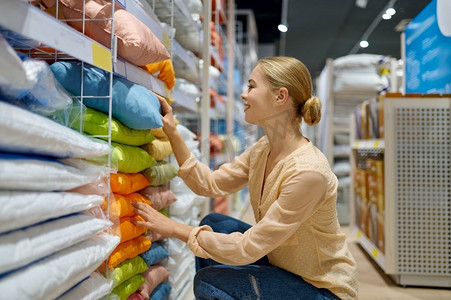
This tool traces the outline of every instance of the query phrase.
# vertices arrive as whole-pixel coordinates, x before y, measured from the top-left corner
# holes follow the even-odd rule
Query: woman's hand
[[[134,212],[142,217],[146,221],[144,222],[136,220],[132,221],[134,224],[148,228],[152,231],[157,233],[163,236],[164,238],[169,237],[174,237],[179,239],[187,243],[190,232],[193,228],[191,226],[179,223],[167,217],[156,210],[149,205],[145,203],[137,202],[131,202],[134,208]]]
[[[146,221],[144,222],[136,220],[131,220],[134,224],[148,228],[152,231],[160,234],[164,237],[170,237],[171,233],[170,231],[172,224],[170,224],[175,222],[159,212],[146,203],[138,202],[131,202],[134,208],[134,212],[142,217]]]
[[[173,115],[172,108],[167,102],[165,98],[155,93],[153,94],[159,99],[162,113],[163,130],[167,135],[172,133],[172,132],[176,130],[175,120],[174,119]]]

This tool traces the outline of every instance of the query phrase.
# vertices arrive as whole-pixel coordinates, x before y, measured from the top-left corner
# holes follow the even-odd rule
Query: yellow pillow
[[[163,160],[171,155],[173,152],[171,145],[168,139],[162,138],[160,139],[156,139],[150,143],[143,146],[143,147],[155,160],[159,161]]]

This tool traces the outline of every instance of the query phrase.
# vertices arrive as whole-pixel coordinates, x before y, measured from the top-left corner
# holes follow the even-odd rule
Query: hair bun
[[[302,116],[304,120],[307,124],[312,126],[316,124],[320,121],[321,117],[321,108],[322,106],[320,101],[318,97],[314,96],[313,96],[304,102],[304,104],[302,110]]]

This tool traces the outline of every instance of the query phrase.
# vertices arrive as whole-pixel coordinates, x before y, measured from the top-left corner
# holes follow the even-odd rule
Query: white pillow
[[[101,298],[109,294],[112,290],[113,285],[113,281],[106,278],[102,275],[97,272],[93,272],[89,277],[78,284],[58,298],[60,300],[96,300]]]
[[[0,102],[0,132],[2,132],[2,137],[0,140],[0,151],[19,153],[44,155],[62,158],[76,157],[83,158],[90,158],[108,154],[111,148],[106,144],[97,142],[92,140],[72,129],[64,126],[49,119],[16,106],[4,102]]]
[[[74,214],[35,225],[0,235],[0,257],[9,258],[0,260],[0,274],[26,265],[39,259],[71,246],[92,236],[110,227],[112,223],[105,219],[99,219],[89,215],[79,214]]]
[[[11,89],[28,89],[33,85],[27,81],[25,70],[20,59],[14,50],[4,38],[0,33],[0,90]]]
[[[378,65],[379,63],[385,61],[386,57],[382,55],[372,54],[368,54],[362,53],[364,54],[354,54],[341,57],[338,58],[333,61],[333,65],[335,69],[350,68],[373,67]]]
[[[47,159],[42,157],[11,154],[0,154],[0,189],[15,190],[50,191],[57,191],[73,189],[94,181],[98,178],[99,172],[92,168],[86,169],[80,169],[53,159]]]
[[[74,286],[97,269],[119,243],[120,239],[119,237],[106,234],[102,234],[84,241],[57,253],[26,267],[1,278],[0,281],[0,295],[6,299],[53,299],[59,296]]]
[[[0,233],[6,232],[12,230],[35,224],[42,221],[85,210],[96,206],[102,203],[104,199],[102,196],[94,195],[85,195],[74,193],[40,192],[0,191]]]

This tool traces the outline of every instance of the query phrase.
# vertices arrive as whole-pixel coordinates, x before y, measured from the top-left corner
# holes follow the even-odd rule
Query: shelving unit
[[[353,166],[353,179],[356,175],[356,170],[365,166],[364,160],[368,157],[383,154],[384,176],[384,201],[377,209],[384,208],[379,213],[378,237],[377,242],[368,235],[368,228],[362,228],[362,214],[359,214],[359,207],[357,191],[353,180],[352,196],[353,234],[360,244],[386,274],[391,276],[397,284],[405,286],[409,285],[418,286],[451,287],[451,250],[449,246],[451,213],[451,184],[449,180],[451,156],[450,152],[451,138],[449,129],[451,124],[450,114],[451,98],[432,96],[421,98],[413,96],[404,97],[388,93],[384,100],[384,116],[385,138],[374,140],[360,140],[352,142],[353,150],[352,160]]]

